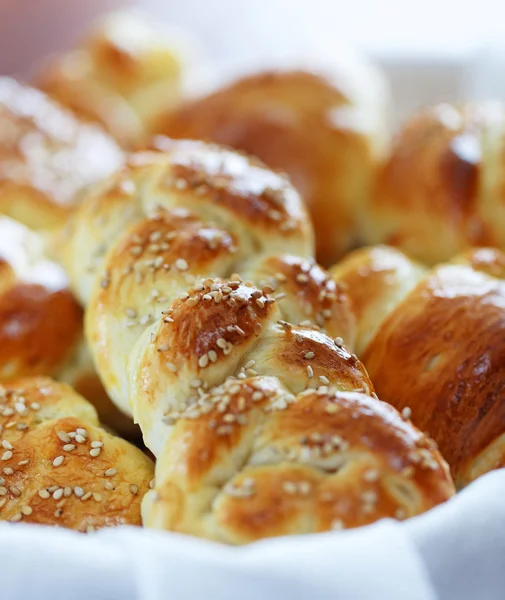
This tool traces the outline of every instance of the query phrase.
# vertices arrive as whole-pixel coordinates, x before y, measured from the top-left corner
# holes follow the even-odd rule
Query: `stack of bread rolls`
[[[353,528],[387,517],[403,520],[434,507],[485,472],[505,465],[505,400],[501,380],[505,341],[505,256],[499,251],[503,108],[495,105],[439,106],[415,116],[387,147],[387,112],[380,75],[370,70],[370,80],[352,82],[320,68],[275,69],[250,75],[198,98],[184,97],[180,83],[184,69],[168,38],[153,36],[142,24],[115,17],[104,22],[76,49],[51,59],[33,82],[45,91],[6,79],[0,81],[0,254],[0,444],[0,519],[60,525],[83,531],[122,524],[137,524],[239,545],[267,537]],[[143,437],[137,448],[117,435],[134,439],[137,426]]]

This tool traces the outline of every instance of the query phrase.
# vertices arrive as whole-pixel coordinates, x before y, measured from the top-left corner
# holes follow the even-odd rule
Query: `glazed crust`
[[[366,237],[368,243],[382,242],[398,246],[415,258],[431,265],[450,259],[456,254],[470,247],[487,245],[505,248],[503,196],[505,187],[503,177],[505,110],[499,103],[474,103],[461,106],[443,104],[425,109],[412,117],[400,131],[394,143],[390,159],[379,175],[371,208]]]
[[[354,395],[339,397],[349,415],[335,430],[336,437],[356,418],[356,434],[365,443],[368,416],[386,410],[373,396],[373,387],[364,367],[345,344],[353,344],[354,323],[347,294],[312,258],[312,233],[299,197],[288,181],[259,163],[233,151],[197,142],[164,140],[162,151],[133,154],[126,168],[83,202],[63,241],[69,274],[86,307],[86,329],[98,369],[109,393],[123,410],[130,408],[143,433],[145,443],[158,459],[157,484],[144,509],[144,524],[194,534],[231,543],[245,543],[261,537],[329,529],[335,519],[350,527],[387,515],[401,518],[424,510],[449,497],[454,489],[445,464],[433,447],[424,449],[432,474],[421,482],[410,483],[411,470],[400,456],[415,449],[414,439],[420,435],[392,409],[389,416],[377,417],[378,445],[387,444],[386,428],[391,430],[390,460],[399,470],[384,497],[365,485],[365,461],[343,486],[346,509],[316,508],[309,500],[287,506],[285,514],[270,507],[285,479],[303,490],[312,485],[330,486],[332,474],[279,457],[259,475],[257,500],[236,507],[213,491],[213,479],[239,477],[254,439],[261,440],[263,434],[252,426],[272,427],[269,435],[280,448],[296,446],[295,439],[306,428],[302,416],[323,430],[326,420],[319,395],[353,391]],[[412,493],[408,505],[397,497],[406,486]],[[262,388],[272,389],[272,398],[256,397]],[[403,436],[402,430],[413,436],[407,444],[394,441]],[[365,499],[367,517],[360,514],[360,493]],[[215,518],[207,514],[215,498]],[[227,408],[237,401],[237,412],[230,413]]]
[[[127,442],[108,433],[99,427],[97,414],[92,406],[65,384],[57,383],[47,377],[15,379],[0,386],[0,435],[2,447],[0,451],[0,519],[15,522],[19,521],[66,527],[85,532],[100,528],[124,524],[141,525],[140,506],[141,499],[148,489],[153,473],[153,464],[142,452]]]
[[[350,93],[347,80],[306,71],[279,71],[260,73],[243,78],[205,97],[184,104],[179,108],[170,112],[155,130],[174,138],[200,139],[227,145],[259,157],[270,167],[287,173],[308,205],[316,233],[317,259],[324,265],[331,264],[359,242],[362,214],[369,199],[374,174],[385,145],[382,132],[386,118],[377,104],[363,107],[369,100],[362,89],[359,94]],[[375,89],[378,104],[381,94]]]
[[[54,229],[62,226],[75,206],[85,188],[106,176],[121,165],[123,159],[121,151],[112,139],[99,128],[81,123],[71,114],[52,101],[41,92],[3,76],[0,80],[0,211],[34,229]]]
[[[178,53],[168,37],[153,25],[134,15],[125,12],[111,15],[97,24],[78,47],[68,52],[51,57],[43,67],[35,83],[49,95],[84,119],[100,123],[108,132],[126,148],[138,147],[160,112],[165,111],[180,100],[182,67]]]
[[[83,335],[83,311],[70,289],[67,276],[59,265],[45,257],[45,247],[41,237],[8,217],[0,216],[0,381],[21,377],[40,375],[48,375],[72,385],[95,405],[103,422],[125,435],[132,436],[139,435],[130,418],[121,414],[109,400],[96,374]]]
[[[416,425],[435,439],[450,466],[457,485],[461,488],[483,472],[505,465],[504,427],[505,407],[503,386],[505,355],[505,330],[503,326],[503,308],[505,304],[505,288],[503,280],[505,257],[499,250],[483,248],[470,251],[449,263],[425,272],[397,250],[383,247],[362,250],[336,268],[334,275],[352,284],[350,299],[357,298],[365,324],[372,322],[370,315],[376,315],[371,327],[373,334],[358,340],[360,354],[380,397],[400,410],[407,409]]]
[[[350,528],[370,523],[382,517],[407,518],[440,503],[453,493],[453,487],[444,462],[429,440],[409,423],[403,421],[394,409],[362,393],[340,391],[327,386],[301,392],[297,396],[287,393],[274,376],[241,380],[228,379],[224,385],[211,391],[176,424],[156,467],[157,490],[148,493],[143,500],[143,520],[149,526],[183,532],[232,544],[243,544],[267,537]]]

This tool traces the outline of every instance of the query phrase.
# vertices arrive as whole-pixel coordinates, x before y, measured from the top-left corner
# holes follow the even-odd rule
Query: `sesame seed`
[[[2,443],[2,447],[7,450],[13,450],[13,446],[7,440],[3,440]]]
[[[18,466],[24,466],[29,464],[30,462],[30,460],[28,459],[23,460],[18,462]]]
[[[130,484],[129,488],[131,492],[133,495],[137,495],[138,493],[139,488],[138,487],[136,484]]]
[[[22,520],[22,514],[20,513],[15,513],[9,520],[9,522],[18,522]]]
[[[1,508],[6,504],[7,500],[7,498],[2,498],[0,501],[0,508]]]
[[[75,441],[78,443],[82,444],[86,442],[86,440],[83,435],[77,434],[75,437]]]
[[[380,473],[378,469],[371,469],[364,472],[363,479],[367,482],[373,483],[378,481],[380,477]]]
[[[178,372],[177,371],[177,369],[176,365],[170,362],[166,362],[165,365],[167,368],[169,370],[174,373]]]
[[[342,347],[343,345],[343,339],[340,337],[336,337],[334,340],[336,346],[338,347]]]
[[[294,482],[288,481],[284,481],[282,484],[282,488],[287,494],[291,495],[296,494],[297,488],[296,484]]]
[[[311,351],[305,353],[304,356],[305,359],[310,360],[314,358],[315,357],[315,353]]]
[[[223,338],[219,338],[216,343],[219,348],[224,349],[227,347],[227,341]]]
[[[90,455],[90,456],[94,457],[94,458],[99,456],[101,452],[101,448],[92,448],[89,453]]]
[[[66,444],[63,446],[63,450],[67,452],[70,452],[72,451],[77,447],[73,444]]]
[[[53,467],[58,467],[62,465],[64,461],[64,456],[60,455],[54,459],[52,463],[53,465]]]
[[[107,477],[111,477],[116,475],[118,471],[116,468],[109,468],[104,472],[104,476]]]
[[[58,438],[63,442],[68,444],[71,440],[70,435],[69,437],[68,433],[61,431],[60,430],[57,434]]]
[[[95,441],[91,442],[91,447],[94,448],[99,448],[103,447],[103,442],[99,441]]]
[[[12,475],[14,472],[12,468],[8,467],[7,468],[3,468],[2,471],[5,475]]]
[[[7,488],[4,486],[0,486],[0,496],[5,496],[7,493]]]
[[[178,258],[175,262],[175,266],[178,270],[183,271],[184,271],[188,270],[189,266],[186,260],[182,259],[183,258]]]
[[[60,489],[55,490],[52,496],[54,500],[58,500],[62,498],[63,497],[64,489],[62,488],[58,488]]]
[[[92,497],[93,495],[93,499],[97,502],[101,502],[102,501],[102,497],[99,493],[95,492],[93,492]]]
[[[43,490],[39,490],[38,494],[41,498],[46,499],[50,497],[50,493],[45,489],[41,489]]]
[[[408,407],[404,407],[401,413],[403,419],[407,420],[410,419],[410,418],[412,414],[412,410]]]
[[[309,365],[307,365],[307,369],[306,367],[308,377],[311,378],[313,377],[314,373],[312,367]]]
[[[92,496],[92,492],[87,492],[81,497],[81,501],[87,501]],[[74,492],[75,494],[75,490],[74,488]]]
[[[342,530],[345,528],[343,521],[340,519],[334,519],[331,523],[331,529],[335,531]]]
[[[63,494],[64,497],[67,498],[71,496],[72,492],[72,488],[68,486],[65,486]]]
[[[330,382],[328,378],[326,376],[322,375],[318,377],[320,378],[319,379],[323,384],[328,385],[330,384]]]
[[[216,351],[214,350],[210,350],[207,354],[211,362],[214,363],[216,362],[218,357]]]
[[[328,414],[334,414],[338,412],[339,410],[338,406],[332,403],[328,403],[325,407],[325,412]]]
[[[200,368],[204,368],[208,366],[209,360],[207,354],[200,356],[199,361],[198,359],[198,364]]]
[[[150,489],[154,489],[155,487],[155,480],[154,478],[150,480],[149,485]]]
[[[296,280],[297,282],[303,284],[308,282],[309,280],[308,276],[306,274],[302,273],[298,274],[297,273]]]
[[[81,498],[83,497],[84,493],[84,491],[82,487],[78,486],[74,486],[73,490],[76,497]]]
[[[81,435],[86,438],[88,437],[88,433],[86,429],[82,428],[77,428],[75,431],[77,432],[75,433]]]
[[[12,451],[8,450],[2,454],[1,459],[2,461],[6,461],[11,459],[13,454]]]
[[[262,326],[260,323],[256,323],[254,326],[254,332],[256,336],[258,336],[260,335],[262,330]]]
[[[31,507],[27,506],[23,506],[21,509],[22,514],[26,516],[30,516],[31,515],[33,511]]]

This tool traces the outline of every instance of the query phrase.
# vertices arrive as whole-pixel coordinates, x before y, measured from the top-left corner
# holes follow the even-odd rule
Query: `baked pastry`
[[[328,73],[298,70],[280,70],[264,72],[245,77],[205,97],[182,104],[180,108],[170,111],[156,128],[156,132],[175,138],[201,139],[227,145],[259,157],[270,167],[287,173],[307,203],[316,233],[316,258],[324,265],[332,264],[348,250],[361,242],[361,224],[372,190],[373,179],[379,162],[384,158],[387,147],[387,126],[386,93],[380,76],[372,69],[355,70],[349,73],[336,64],[335,69]]]
[[[285,178],[270,171],[257,161],[223,148],[198,142],[166,141],[163,151],[134,154],[125,169],[82,203],[66,233],[64,258],[74,287],[86,305],[86,332],[107,391],[123,410],[129,405],[149,447],[158,459],[155,491],[145,502],[143,523],[237,544],[262,537],[359,525],[384,516],[405,517],[422,511],[449,497],[454,489],[443,459],[424,436],[373,397],[373,386],[360,361],[343,346],[343,338],[352,343],[354,325],[345,293],[312,258],[312,233],[299,196]],[[233,491],[221,498],[220,489],[228,480]]]
[[[59,228],[66,220],[78,201],[84,189],[119,168],[123,160],[123,155],[116,143],[104,132],[96,126],[82,124],[71,114],[52,101],[41,92],[7,77],[0,77],[0,212],[18,220],[34,230]]]
[[[39,73],[36,84],[62,104],[72,110],[81,118],[100,123],[126,148],[137,146],[143,139],[160,113],[180,101],[181,95],[182,64],[180,54],[171,37],[135,12],[123,11],[108,16],[100,22],[96,26],[77,48],[50,58]]]
[[[503,280],[505,257],[500,251],[492,249],[475,249],[449,263],[428,270],[411,261],[397,249],[379,247],[359,250],[336,266],[332,272],[338,282],[348,284],[348,293],[356,309],[358,323],[362,320],[367,327],[358,326],[358,354],[363,361],[380,397],[408,415],[412,415],[413,423],[434,438],[450,466],[457,486],[462,487],[489,470],[505,465],[505,395],[502,388],[505,375],[505,284]]]
[[[107,396],[96,374],[83,334],[83,311],[69,288],[67,277],[60,266],[45,257],[44,244],[41,237],[19,223],[7,217],[0,216],[0,382],[15,378],[38,375],[49,375],[61,381],[67,382],[94,403],[103,422],[125,435],[132,436],[138,433],[130,418],[120,413]]]
[[[98,417],[93,407],[67,385],[44,377],[15,379],[0,386],[0,520],[62,526],[86,532],[99,528],[125,524],[141,525],[140,505],[142,496],[148,491],[153,472],[153,464],[141,451],[122,439],[109,434],[99,426]]]
[[[472,246],[496,246],[505,249],[505,211],[503,204],[504,181],[502,168],[505,119],[505,106],[498,103],[475,102],[459,106],[442,104],[422,110],[409,119],[396,137],[390,158],[379,175],[371,207],[366,235],[367,243],[387,243],[397,246],[418,260],[431,264],[451,259],[454,255]]]
[[[454,489],[445,463],[429,440],[388,405],[364,393],[341,391],[337,376],[337,387],[322,386],[293,395],[288,391],[297,388],[282,376],[278,377],[255,377],[243,380],[228,379],[224,384],[212,390],[178,420],[156,464],[156,489],[147,493],[142,504],[143,523],[147,526],[182,532],[227,543],[242,544],[266,537],[344,529],[371,523],[383,517],[407,518],[429,509],[452,495]],[[316,360],[315,372],[322,363]],[[295,337],[286,331],[285,337]]]

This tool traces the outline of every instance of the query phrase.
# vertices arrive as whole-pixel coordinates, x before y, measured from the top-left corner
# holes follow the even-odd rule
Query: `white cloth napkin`
[[[18,524],[0,524],[0,599],[5,600],[198,600],[202,599],[237,600],[278,600],[284,597],[295,600],[503,600],[505,593],[505,471],[497,471],[484,477],[446,504],[406,523],[383,521],[372,526],[351,531],[266,540],[243,548],[228,547],[174,534],[129,528],[110,529],[86,536],[69,531]]]

